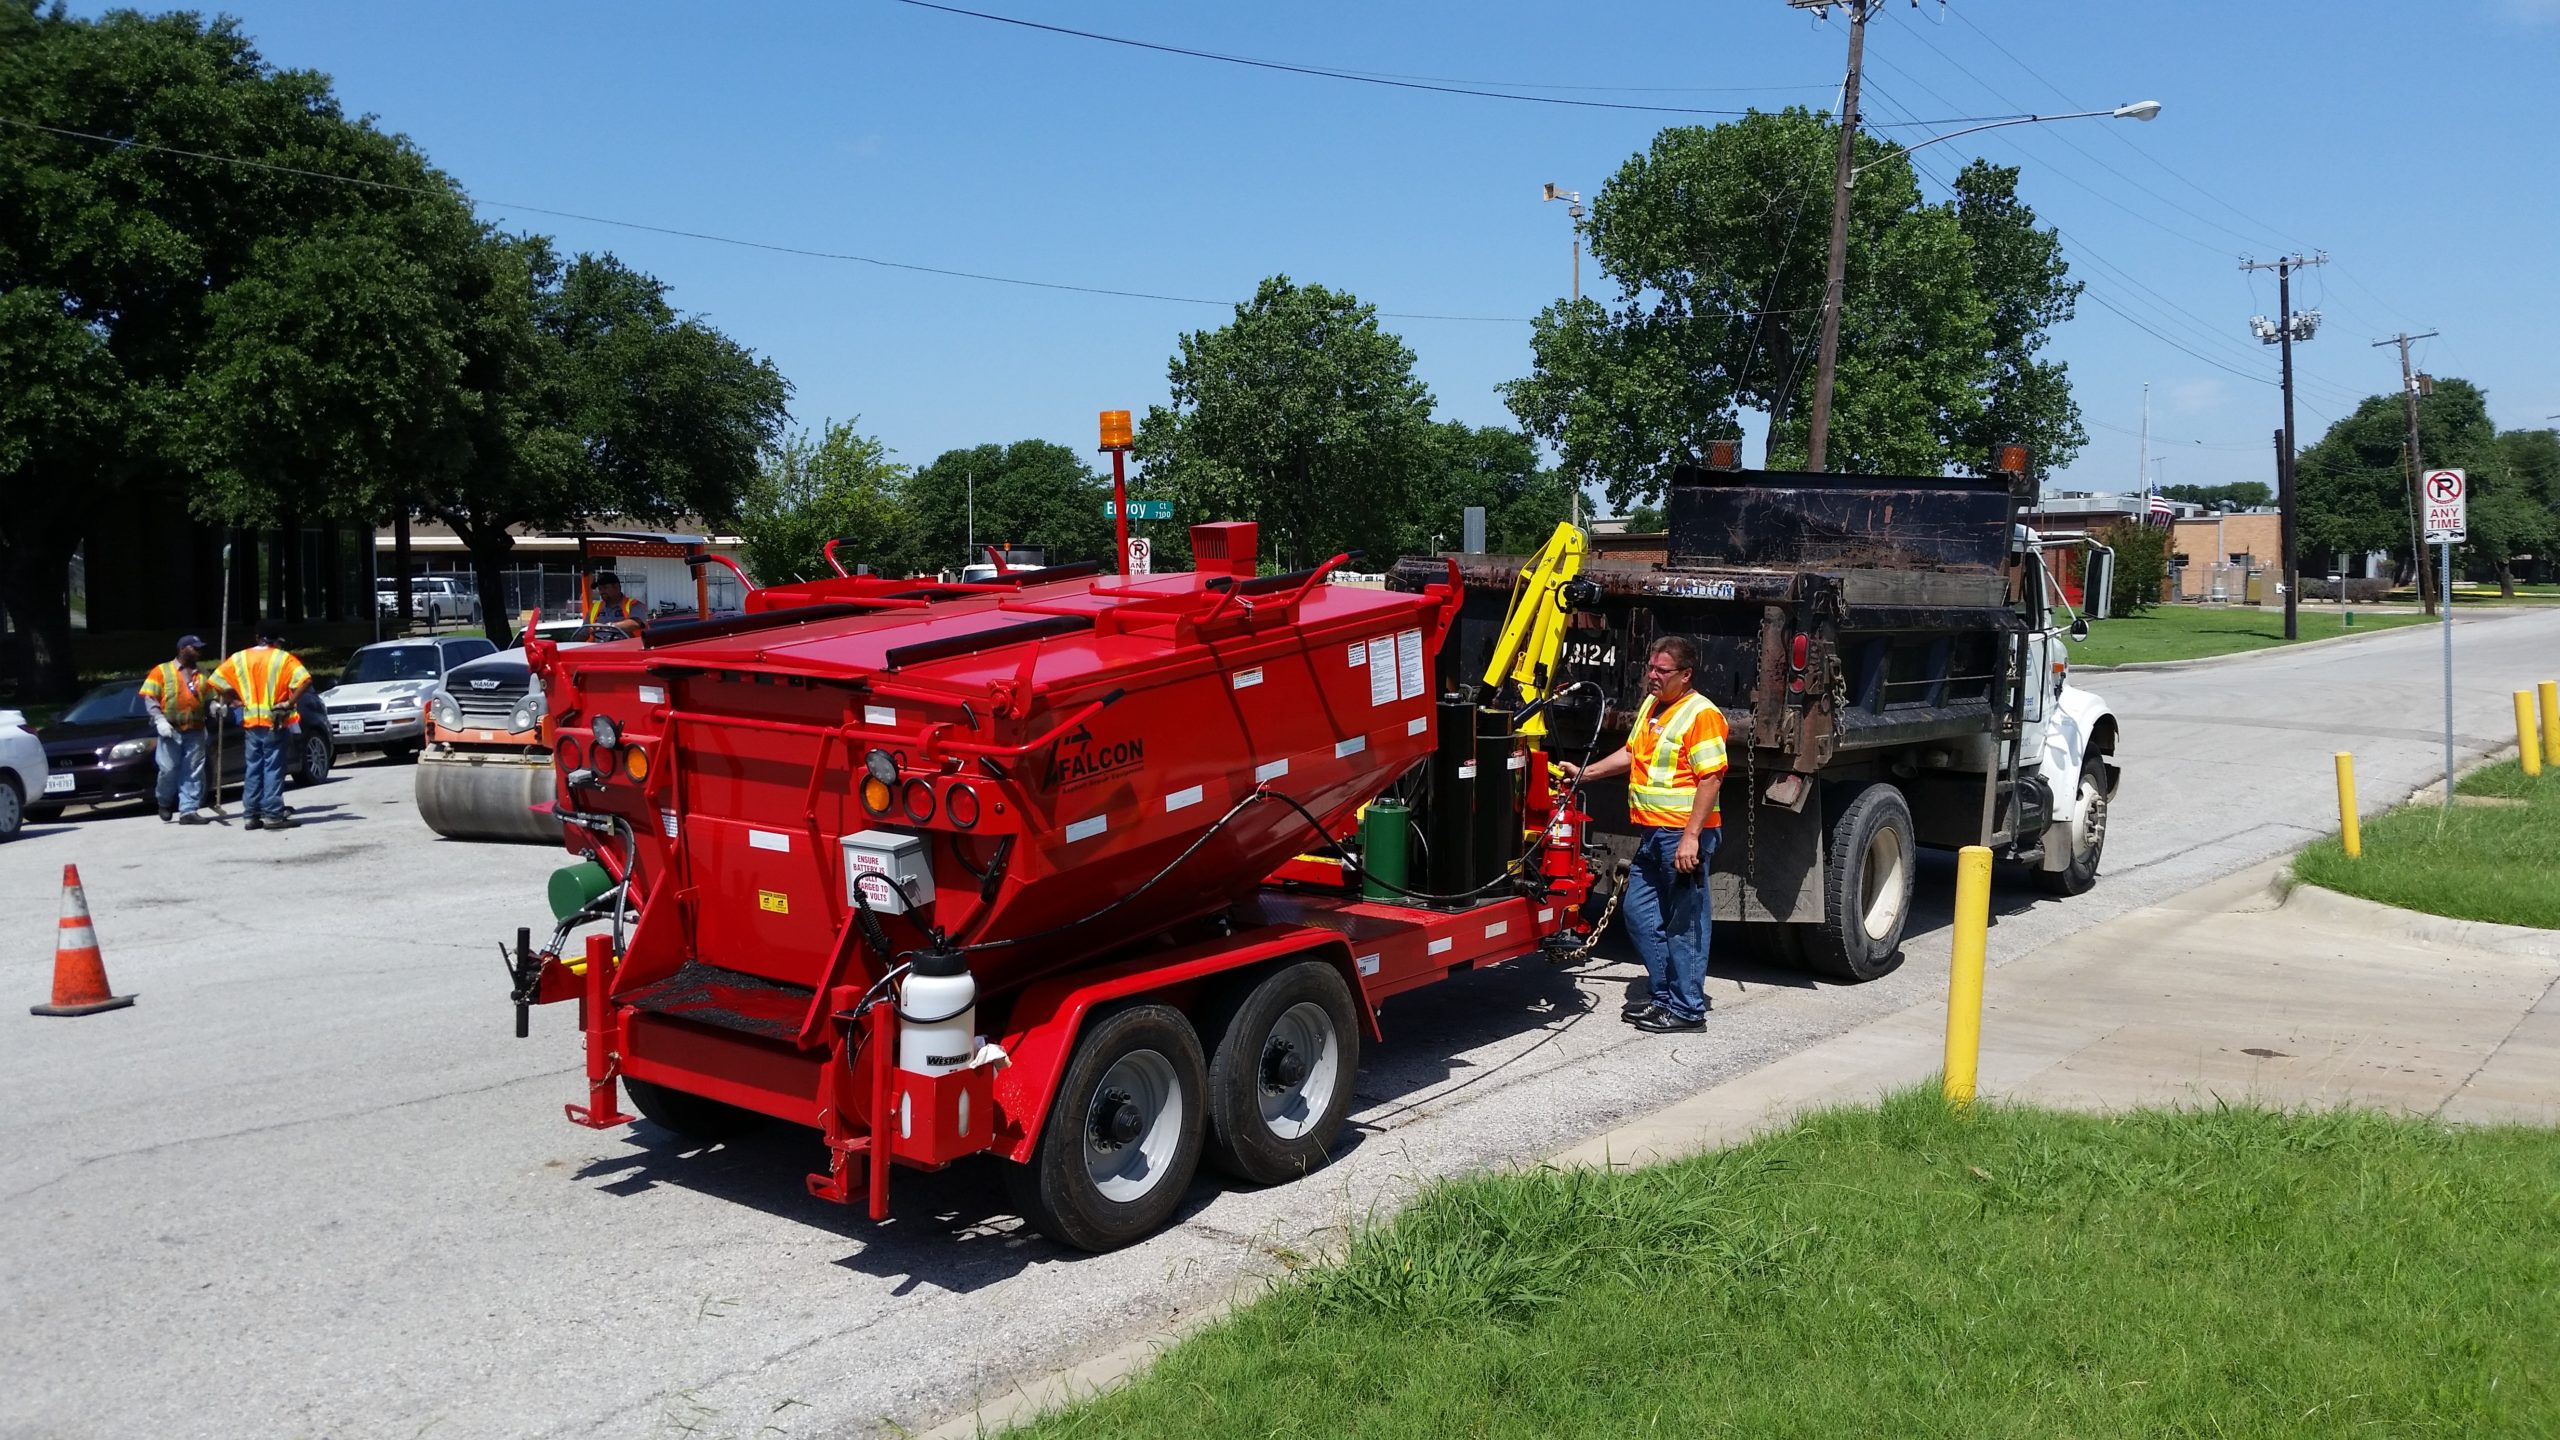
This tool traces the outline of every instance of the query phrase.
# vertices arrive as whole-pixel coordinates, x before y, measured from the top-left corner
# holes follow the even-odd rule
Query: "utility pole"
[[[2151,492],[2149,488],[2150,468],[2148,453],[2148,433],[2150,384],[2146,381],[2143,387],[2143,406],[2142,429],[2137,468],[2137,486],[2147,497]],[[2146,505],[2144,522],[2149,523],[2150,513]]]
[[[1561,200],[1568,202],[1568,215],[1571,227],[1572,261],[1572,299],[1577,305],[1580,298],[1579,269],[1581,223],[1585,213],[1581,192],[1562,189],[1552,181],[1543,186],[1542,201],[1549,202]]]
[[[2284,637],[2289,641],[2299,638],[2297,607],[2299,584],[2297,553],[2298,523],[2295,478],[2295,455],[2298,448],[2294,411],[2292,347],[2296,339],[2308,340],[2317,330],[2321,318],[2318,311],[2295,313],[2290,308],[2289,283],[2293,269],[2327,263],[2325,252],[2309,257],[2298,254],[2263,263],[2242,259],[2242,271],[2273,269],[2279,274],[2279,322],[2271,323],[2263,316],[2253,317],[2251,324],[2262,343],[2278,344],[2281,349],[2283,420],[2279,450],[2279,491],[2282,583],[2284,592]]]
[[[2415,335],[2404,333],[2373,343],[2373,348],[2395,344],[2399,350],[2406,431],[2404,446],[2404,481],[2410,509],[2413,563],[2424,613],[2434,615],[2439,599],[2430,580],[2420,529],[2422,511],[2418,486],[2422,472],[2418,412],[2419,382],[2412,369],[2409,347],[2414,340],[2434,337],[2439,331]]]
[[[1848,64],[1841,92],[1840,131],[1815,387],[1810,414],[1807,468],[1818,473],[1827,469],[1827,442],[1832,405],[1844,274],[1846,235],[1854,170],[1854,144],[1859,117],[1858,105],[1864,33],[1869,18],[1882,6],[1884,0],[1787,0],[1793,8],[1812,9],[1825,16],[1835,3],[1849,14]]]

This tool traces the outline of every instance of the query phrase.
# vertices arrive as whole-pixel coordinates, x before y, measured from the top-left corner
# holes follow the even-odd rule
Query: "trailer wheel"
[[[1136,1004],[1091,1020],[1060,1084],[1030,1163],[1007,1167],[1007,1183],[1016,1206],[1032,1224],[1058,1242],[1095,1253],[1119,1248],[1153,1233],[1171,1216],[1197,1170],[1202,1151],[1207,1071],[1197,1036],[1181,1012],[1165,1004]]]
[[[2100,759],[2093,757],[2084,762],[2068,817],[2067,832],[2073,852],[2066,868],[2050,871],[2039,865],[2032,871],[2035,884],[2048,893],[2064,896],[2080,895],[2094,886],[2106,835],[2109,802]]]
[[[1915,845],[1914,826],[1907,802],[1896,787],[1878,782],[1857,793],[1831,827],[1826,854],[1825,921],[1801,929],[1805,964],[1818,972],[1853,981],[1869,981],[1891,972],[1900,962],[1900,944],[1914,888]]]
[[[1295,963],[1234,988],[1214,1009],[1207,1033],[1215,1037],[1208,1075],[1208,1156],[1219,1169],[1254,1184],[1283,1184],[1321,1167],[1348,1111],[1358,1064],[1359,1038],[1352,994],[1339,969],[1323,960]]]
[[[754,1112],[688,1092],[625,1076],[620,1081],[634,1108],[645,1118],[667,1130],[693,1139],[716,1140],[728,1138],[762,1124],[762,1117]]]

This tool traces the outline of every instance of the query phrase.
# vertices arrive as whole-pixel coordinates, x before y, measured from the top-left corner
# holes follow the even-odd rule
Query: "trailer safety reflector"
[[[1488,925],[1485,930],[1485,937],[1489,939],[1496,938],[1507,932],[1508,926],[1507,920]]]
[[[863,708],[864,724],[871,726],[894,728],[898,723],[896,710],[892,707],[866,704]]]
[[[1265,763],[1256,767],[1254,774],[1257,783],[1263,782],[1289,774],[1289,761],[1286,757]]]
[[[1367,746],[1366,736],[1354,736],[1347,739],[1337,742],[1334,748],[1335,758],[1343,758],[1362,752]]]
[[[787,833],[756,830],[751,829],[748,833],[749,844],[752,848],[788,854],[791,849],[791,839]]]
[[[1427,947],[1427,954],[1436,955],[1449,951],[1454,945],[1454,937],[1441,937],[1430,941]]]
[[[662,687],[643,685],[637,688],[637,697],[643,705],[664,705],[667,695]]]
[[[1066,840],[1071,843],[1076,842],[1102,834],[1107,830],[1108,816],[1095,816],[1087,819],[1071,823],[1065,827],[1064,834]]]
[[[1204,792],[1201,785],[1193,785],[1167,794],[1165,798],[1166,812],[1171,813],[1198,803],[1202,800]]]
[[[1552,921],[1554,914],[1553,908],[1541,908],[1538,913],[1538,921],[1543,924]]]
[[[1409,721],[1406,732],[1408,736],[1421,734],[1427,727],[1429,716],[1418,716]]]

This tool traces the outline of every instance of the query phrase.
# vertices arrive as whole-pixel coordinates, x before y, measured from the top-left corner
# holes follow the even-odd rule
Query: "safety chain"
[[[1629,865],[1620,861],[1613,868],[1614,887],[1599,917],[1587,932],[1587,938],[1579,945],[1568,950],[1550,953],[1550,964],[1561,966],[1576,964],[1587,958],[1595,951],[1617,913],[1629,879]]]

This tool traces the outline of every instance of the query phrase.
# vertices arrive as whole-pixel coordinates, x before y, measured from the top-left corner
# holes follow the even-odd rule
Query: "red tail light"
[[[1808,636],[1800,633],[1792,638],[1790,645],[1790,661],[1792,668],[1799,670],[1806,668],[1809,656]]]

